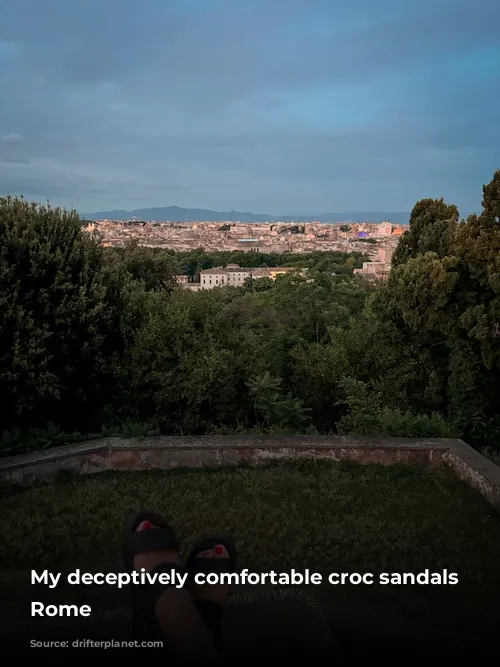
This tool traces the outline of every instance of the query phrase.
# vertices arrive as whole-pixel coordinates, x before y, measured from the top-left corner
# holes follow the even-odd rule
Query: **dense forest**
[[[401,238],[388,281],[371,284],[351,272],[364,258],[328,252],[302,256],[193,251],[182,253],[144,248],[132,243],[123,248],[104,248],[82,229],[78,214],[8,197],[0,200],[0,450],[2,455],[69,442],[91,434],[220,434],[240,432],[324,433],[462,437],[475,446],[500,446],[500,174],[499,170],[483,189],[482,213],[461,220],[458,209],[442,200],[421,199],[412,210],[409,229]],[[197,293],[175,285],[175,274],[186,273],[195,280],[200,270],[230,262],[248,266],[283,265],[309,269],[304,277],[298,273],[246,282],[242,287],[224,287]]]

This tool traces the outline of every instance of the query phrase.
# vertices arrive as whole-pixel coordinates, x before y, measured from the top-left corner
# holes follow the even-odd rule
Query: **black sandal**
[[[153,511],[149,510],[142,510],[130,515],[125,522],[123,532],[123,554],[126,570],[130,573],[134,571],[133,561],[135,556],[150,551],[169,549],[177,551],[179,545],[176,535],[165,519]],[[155,604],[162,593],[173,584],[163,584],[159,583],[151,584],[147,583],[143,585],[131,584],[134,638],[143,640],[162,639],[163,637],[156,619],[155,610]],[[165,563],[157,566],[151,570],[151,574],[169,573],[173,570],[183,575],[185,571],[180,565],[173,563]],[[142,531],[137,531],[137,527],[144,521],[149,521],[154,525],[154,529]]]
[[[220,535],[205,539],[194,547],[187,558],[185,566],[189,580],[193,580],[196,574],[201,573],[207,574],[214,573],[218,574],[235,572],[236,566],[236,548],[232,536],[225,534]],[[221,649],[223,606],[213,600],[195,599],[194,603],[206,626],[213,635],[215,647],[219,650]],[[225,546],[230,558],[213,558],[202,557],[198,555],[204,551],[212,549],[219,545]]]

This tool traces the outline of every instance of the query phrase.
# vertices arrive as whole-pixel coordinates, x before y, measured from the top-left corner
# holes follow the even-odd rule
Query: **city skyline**
[[[423,0],[418,4],[389,0],[354,0],[348,4],[334,0],[253,0],[243,4],[227,0],[150,0],[142,5],[128,0],[89,1],[78,6],[59,0],[41,4],[33,0],[6,0],[0,27],[0,194],[15,194],[87,212],[169,206],[263,212],[273,216],[287,214],[306,215],[319,211],[409,211],[419,198],[443,197],[464,213],[481,209],[481,186],[498,166],[500,135],[496,111],[500,102],[500,41],[497,34],[500,6],[496,0]]]

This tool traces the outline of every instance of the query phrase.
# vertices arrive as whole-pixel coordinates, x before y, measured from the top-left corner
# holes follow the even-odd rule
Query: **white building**
[[[200,289],[211,289],[226,285],[238,287],[243,285],[246,279],[251,278],[256,279],[266,277],[273,279],[278,275],[296,271],[296,269],[291,267],[260,267],[256,268],[250,267],[241,267],[237,264],[230,264],[225,267],[217,267],[200,271]]]
[[[200,285],[201,289],[213,289],[214,287],[226,285],[239,286],[243,285],[245,280],[252,276],[252,271],[255,271],[255,269],[240,267],[239,265],[231,264],[226,267],[217,267],[200,271]]]

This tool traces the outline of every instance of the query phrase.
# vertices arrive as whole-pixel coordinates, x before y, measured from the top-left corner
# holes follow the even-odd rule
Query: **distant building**
[[[262,245],[259,239],[247,238],[238,239],[238,245],[242,248],[248,251],[256,251],[260,249]]]
[[[293,267],[270,267],[268,270],[272,279],[275,280],[278,275],[282,275],[296,271],[297,269]]]
[[[390,247],[382,247],[378,249],[377,259],[378,261],[386,264],[390,264],[391,262],[394,249]]]
[[[285,274],[297,270],[292,267],[242,267],[236,264],[230,264],[225,267],[217,267],[200,271],[200,289],[211,289],[222,286],[242,286],[247,278],[257,279],[265,277],[275,280],[278,275]]]
[[[364,262],[361,269],[355,269],[353,274],[360,275],[369,280],[374,280],[387,278],[390,272],[393,248],[382,247],[378,249],[377,260],[369,262]]]
[[[228,285],[239,286],[243,285],[245,280],[251,276],[252,269],[249,268],[239,267],[239,265],[229,265],[226,267],[217,267],[200,271],[200,285],[201,289],[212,289],[219,286]]]
[[[384,237],[391,236],[392,232],[392,227],[393,227],[391,223],[387,221],[384,221],[378,225],[377,231],[377,235],[380,236]]]

